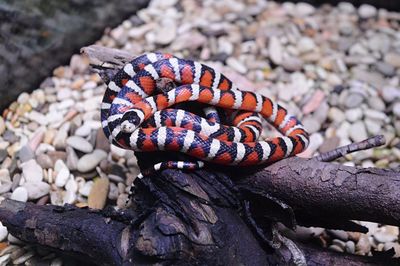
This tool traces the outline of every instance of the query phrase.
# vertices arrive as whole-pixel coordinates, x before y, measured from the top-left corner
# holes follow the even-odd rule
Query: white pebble
[[[25,187],[19,187],[15,189],[11,195],[10,199],[23,202],[26,202],[28,199],[28,192]]]
[[[93,151],[93,147],[88,141],[81,137],[77,136],[72,136],[67,138],[66,143],[73,148],[77,150],[81,151],[85,153],[89,153]]]
[[[22,164],[22,172],[27,182],[41,182],[43,178],[43,171],[39,164],[33,159],[30,160]]]
[[[7,238],[8,232],[7,227],[5,227],[0,221],[0,242],[2,242]]]

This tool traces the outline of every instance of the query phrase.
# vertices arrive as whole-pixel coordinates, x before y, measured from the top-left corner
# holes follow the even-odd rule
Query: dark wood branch
[[[315,157],[315,159],[324,162],[330,162],[342,157],[343,157],[348,154],[358,151],[374,148],[384,145],[386,141],[384,136],[382,135],[378,135],[356,143],[352,143],[321,154]]]
[[[358,168],[323,162],[313,159],[305,159],[294,157],[278,162],[256,173],[238,179],[238,183],[241,187],[249,190],[257,188],[285,202],[294,209],[298,221],[308,217],[307,221],[303,221],[307,225],[319,226],[317,217],[324,217],[325,222],[329,220],[333,221],[337,220],[341,221],[356,220],[371,221],[399,226],[400,222],[400,173],[398,169]]]

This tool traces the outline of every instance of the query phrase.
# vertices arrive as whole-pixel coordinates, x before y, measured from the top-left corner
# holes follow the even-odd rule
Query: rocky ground
[[[323,6],[317,9],[307,4],[276,3],[259,0],[235,1],[156,0],[116,28],[107,31],[98,44],[122,49],[137,55],[150,51],[166,51],[181,57],[199,60],[218,69],[232,79],[242,89],[255,91],[275,99],[299,117],[311,134],[311,146],[301,155],[305,157],[378,134],[385,134],[388,144],[384,148],[360,152],[347,156],[345,164],[367,167],[398,167],[400,156],[400,14],[364,5],[357,8],[348,3],[340,3],[337,7]],[[0,120],[0,197],[46,204],[61,205],[67,203],[98,208],[111,204],[123,209],[130,183],[139,172],[133,152],[110,146],[101,130],[99,107],[105,87],[97,74],[91,74],[87,59],[74,54],[68,66],[60,66],[31,94],[23,93],[4,112]],[[399,232],[398,227],[359,222],[370,229],[368,234],[300,227],[295,234],[300,239],[311,239],[321,245],[340,252],[370,255],[372,250],[387,250],[393,246],[400,257]],[[25,245],[8,233],[4,226],[0,226],[0,265],[45,261],[54,265],[62,265],[63,261],[52,253]]]

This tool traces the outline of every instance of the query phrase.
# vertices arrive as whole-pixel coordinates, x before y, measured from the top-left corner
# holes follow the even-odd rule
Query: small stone
[[[110,183],[109,191],[108,194],[108,198],[111,200],[117,200],[119,193],[117,185],[113,184],[115,183]]]
[[[0,149],[0,163],[2,163],[5,159],[5,157],[6,159],[8,154],[6,150],[2,149]]]
[[[286,70],[292,72],[300,71],[302,69],[303,65],[303,61],[300,59],[296,57],[291,57],[293,56],[286,58],[285,58],[281,64],[285,69]]]
[[[17,101],[20,104],[24,104],[28,103],[28,101],[30,97],[30,95],[28,93],[24,92],[22,93],[18,96]]]
[[[7,238],[8,232],[7,227],[5,227],[0,221],[0,242],[2,242]]]
[[[345,248],[346,243],[345,242],[338,239],[333,239],[332,242],[332,244],[337,246],[341,248],[343,251]]]
[[[368,137],[365,125],[363,122],[364,121],[357,121],[351,125],[349,130],[349,134],[353,141],[359,142],[364,140],[368,138]]]
[[[364,120],[368,133],[372,135],[378,135],[381,131],[382,130],[381,125],[378,121],[372,119],[368,119],[368,118]]]
[[[272,36],[269,41],[269,44],[268,49],[271,60],[274,64],[278,65],[282,64],[283,56],[283,49],[280,42],[278,38],[274,36]]]
[[[70,170],[76,170],[77,168],[78,161],[79,159],[73,148],[72,148],[68,146],[66,149],[67,155],[67,165]]]
[[[367,4],[363,4],[358,8],[358,12],[359,16],[363,19],[366,19],[374,17],[377,15],[377,10],[374,6]]]
[[[333,150],[338,147],[340,142],[340,138],[336,136],[332,136],[334,137],[326,138],[322,144],[319,148],[319,152],[322,153],[324,153]]]
[[[24,176],[27,182],[33,182],[33,183],[42,181],[43,177],[43,171],[39,164],[34,160],[32,159],[26,162],[21,165],[22,169],[23,176]]]
[[[385,62],[393,66],[393,67],[400,68],[400,53],[396,53],[390,52],[386,54],[384,58],[384,62]]]
[[[393,106],[393,113],[396,117],[400,118],[400,102],[396,102]]]
[[[329,109],[328,116],[330,120],[336,122],[336,123],[340,123],[344,121],[345,119],[346,118],[344,113],[338,108],[334,107],[333,107]]]
[[[29,182],[23,184],[23,188],[24,186],[28,192],[28,199],[31,200],[36,200],[48,194],[50,190],[50,186],[48,183],[42,182],[37,182],[35,183]]]
[[[51,158],[47,154],[41,153],[36,158],[38,164],[44,169],[46,169],[53,168],[54,164]]]
[[[303,17],[311,15],[315,12],[315,7],[309,4],[304,2],[299,2],[301,3],[297,3],[295,7],[294,15],[297,16]]]
[[[105,137],[103,130],[97,130],[96,137],[96,144],[95,148],[98,149],[102,150],[106,152],[109,152],[110,150],[110,144],[109,140]]]
[[[87,81],[84,85],[83,83],[82,90],[92,90],[96,88],[97,87],[97,83],[94,81]]]
[[[11,199],[23,202],[26,202],[28,199],[28,191],[23,187],[19,187],[15,189],[11,195]]]
[[[4,119],[1,115],[0,117],[0,135],[1,135],[5,132],[6,128],[5,124]]]
[[[365,235],[361,235],[359,240],[356,245],[356,251],[357,251],[364,255],[369,253],[371,249],[371,245],[367,236]]]
[[[107,157],[107,153],[105,151],[96,149],[93,153],[84,155],[79,160],[77,164],[77,170],[80,172],[84,173],[88,172],[92,170],[99,164],[101,160],[105,159]]]
[[[400,98],[400,89],[392,87],[384,87],[382,91],[382,96],[385,102],[390,103],[399,98]]]
[[[396,70],[394,66],[389,64],[385,62],[377,62],[375,65],[375,66],[377,70],[378,71],[385,76],[389,77],[393,77],[396,73]]]
[[[176,38],[177,28],[176,23],[172,20],[166,20],[161,27],[157,27],[155,33],[155,43],[159,44],[160,45],[166,45],[170,43]]]
[[[18,153],[18,156],[22,163],[26,162],[34,158],[35,156],[33,151],[28,145],[24,145],[20,150]]]
[[[76,200],[77,196],[76,198],[76,193],[72,191],[68,190],[66,191],[65,192],[63,198],[63,204],[73,204]]]
[[[305,53],[313,51],[316,47],[315,43],[314,43],[313,39],[312,39],[308,37],[303,37],[298,41],[297,45],[297,49],[298,49],[300,53]]]
[[[88,136],[91,132],[91,130],[90,126],[86,123],[84,124],[75,131],[75,135],[77,136],[84,137]]]
[[[107,199],[109,187],[109,182],[108,178],[99,178],[94,181],[92,188],[88,197],[88,204],[89,208],[98,209],[102,209],[105,205]]]
[[[85,153],[89,153],[93,151],[93,147],[88,141],[81,137],[77,136],[72,136],[67,138],[66,143],[73,148],[79,151],[81,151]]]
[[[347,241],[345,246],[345,250],[347,253],[354,254],[355,252],[355,243],[352,241]]]
[[[88,197],[92,188],[93,184],[93,181],[89,181],[85,183],[84,184],[79,190],[79,193],[83,196]]]
[[[375,110],[383,112],[383,110],[384,112],[386,107],[384,102],[381,98],[377,97],[372,97],[368,98],[368,105]]]
[[[346,232],[342,230],[328,230],[328,232],[329,232],[335,237],[341,240],[346,241],[348,240],[348,236],[347,232]]]
[[[123,193],[125,194],[121,194],[118,196],[117,203],[117,207],[120,209],[126,208],[126,203],[128,198],[128,194]]]
[[[245,74],[247,71],[247,70],[246,66],[239,61],[235,58],[233,57],[229,57],[226,61],[227,65],[233,69],[241,74]]]
[[[339,2],[338,7],[338,9],[342,12],[349,14],[350,14],[354,13],[356,9],[355,8],[353,4],[348,2]]]
[[[64,187],[70,176],[70,173],[69,169],[65,166],[59,170],[55,179],[55,185],[59,187]]]
[[[66,146],[66,140],[68,136],[68,131],[70,127],[70,123],[68,122],[66,123],[64,123],[56,134],[53,140],[53,146],[57,149],[64,149]]]
[[[360,105],[364,100],[364,96],[358,93],[350,93],[346,99],[345,98],[345,103],[344,103],[347,108],[355,108],[360,106]]]
[[[331,250],[333,250],[337,252],[343,252],[344,250],[340,247],[336,245],[330,245],[328,248]]]
[[[321,124],[316,120],[311,117],[305,117],[307,118],[303,118],[302,121],[303,125],[308,132],[310,133],[314,133],[319,131],[321,127]]]
[[[373,236],[374,239],[378,242],[383,243],[390,242],[394,242],[397,238],[399,236],[391,234],[390,234],[386,232],[381,231],[377,231]]]
[[[363,115],[362,109],[360,108],[353,108],[345,111],[345,115],[347,120],[351,122],[355,122],[361,119]]]

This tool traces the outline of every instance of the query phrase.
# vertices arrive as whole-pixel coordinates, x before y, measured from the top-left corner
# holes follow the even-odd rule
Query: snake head
[[[144,120],[144,114],[142,110],[138,109],[130,109],[125,112],[121,120],[121,130],[125,133],[131,133],[135,131],[142,123]]]

